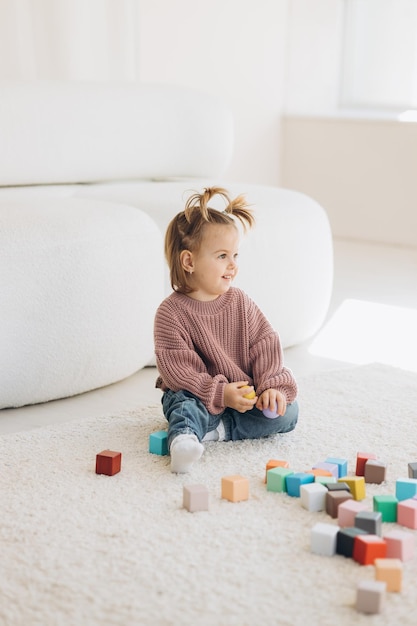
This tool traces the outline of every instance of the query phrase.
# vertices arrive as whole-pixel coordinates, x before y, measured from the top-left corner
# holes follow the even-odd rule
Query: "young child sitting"
[[[254,225],[254,217],[243,196],[230,200],[226,190],[214,187],[189,197],[184,210],[176,215],[169,224],[165,238],[165,250],[173,291],[160,305],[155,316],[154,335],[156,361],[159,373],[156,386],[163,391],[162,402],[164,414],[168,421],[168,444],[171,457],[171,472],[186,473],[202,455],[204,448],[201,442],[213,440],[223,441],[262,437],[294,430],[298,418],[297,385],[291,371],[283,365],[283,355],[279,337],[262,312],[246,293],[231,285],[238,271],[239,230],[236,221],[240,222],[244,231]],[[215,195],[222,197],[227,205],[223,212],[207,205]],[[272,420],[263,414],[263,409],[275,412]]]

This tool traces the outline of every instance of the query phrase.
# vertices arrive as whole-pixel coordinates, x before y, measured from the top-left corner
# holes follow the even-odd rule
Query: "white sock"
[[[176,473],[187,473],[191,468],[194,462],[200,458],[204,450],[203,446],[194,434],[180,434],[175,437],[170,445],[171,465],[171,472]]]

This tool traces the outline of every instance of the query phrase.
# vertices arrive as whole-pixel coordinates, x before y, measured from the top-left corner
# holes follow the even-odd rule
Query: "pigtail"
[[[184,215],[187,221],[191,223],[197,212],[204,221],[209,222],[214,222],[213,209],[209,208],[208,204],[214,196],[221,196],[224,200],[226,204],[223,214],[237,218],[245,231],[253,226],[255,221],[252,211],[251,211],[244,195],[240,195],[231,201],[229,195],[226,189],[219,187],[205,188],[201,194],[195,193],[189,198],[185,206]]]

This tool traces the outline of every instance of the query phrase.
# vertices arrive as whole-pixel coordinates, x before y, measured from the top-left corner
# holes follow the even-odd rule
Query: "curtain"
[[[0,0],[0,79],[47,80],[68,80],[133,81],[138,80],[138,42],[139,0]]]

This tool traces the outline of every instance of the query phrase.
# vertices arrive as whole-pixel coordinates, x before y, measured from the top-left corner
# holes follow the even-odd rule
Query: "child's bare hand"
[[[272,412],[273,411],[277,410],[278,415],[284,415],[286,411],[287,405],[286,398],[282,393],[275,389],[267,389],[260,395],[256,403],[256,407],[260,410],[267,409],[269,408]]]
[[[251,399],[243,397],[254,390],[253,386],[248,386],[248,381],[236,381],[238,382],[229,383],[225,386],[224,393],[224,403],[226,407],[232,408],[242,413],[252,409],[258,399],[256,395]]]

